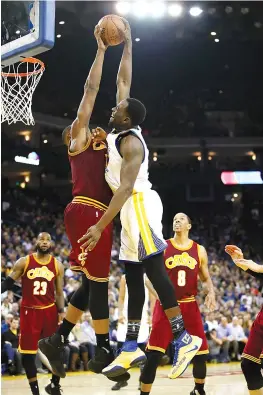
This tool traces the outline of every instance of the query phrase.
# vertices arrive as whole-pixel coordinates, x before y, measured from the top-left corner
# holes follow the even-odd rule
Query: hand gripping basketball
[[[102,128],[98,127],[96,129],[92,129],[92,139],[96,142],[100,142],[106,140],[107,134]]]

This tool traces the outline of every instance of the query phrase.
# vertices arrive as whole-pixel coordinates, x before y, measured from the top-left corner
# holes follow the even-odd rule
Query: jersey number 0
[[[34,287],[33,294],[36,295],[46,295],[47,289],[47,282],[45,281],[41,282],[39,281],[35,281],[34,283]]]

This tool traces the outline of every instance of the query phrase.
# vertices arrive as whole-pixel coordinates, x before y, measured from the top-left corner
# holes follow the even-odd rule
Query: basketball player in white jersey
[[[180,309],[177,302],[173,286],[165,269],[163,253],[167,245],[162,234],[162,219],[163,209],[161,200],[157,192],[151,189],[151,184],[148,178],[148,162],[149,152],[141,132],[140,124],[144,121],[146,114],[145,106],[138,100],[129,98],[132,73],[132,52],[130,45],[123,55],[122,64],[122,84],[117,78],[117,106],[113,109],[109,124],[114,128],[107,138],[109,154],[105,177],[114,194],[108,208],[96,225],[89,228],[86,234],[78,241],[87,253],[95,247],[104,229],[115,217],[120,212],[122,226],[120,260],[125,261],[126,279],[129,292],[128,311],[128,327],[126,340],[118,357],[107,367],[101,372],[108,377],[116,377],[126,372],[133,366],[140,364],[146,360],[145,354],[141,351],[137,344],[137,340],[145,295],[143,277],[143,268],[156,291],[171,325],[174,338],[175,353],[178,357],[175,363],[175,378],[181,375],[200,348],[202,340],[189,334],[185,329]],[[148,394],[142,391],[142,395]]]
[[[118,318],[117,335],[116,335],[118,344],[117,345],[117,349],[120,349],[125,341],[126,337],[128,320],[128,287],[127,287],[125,275],[121,277],[119,292],[118,307]],[[138,344],[140,348],[144,351],[149,337],[151,322],[151,313],[153,310],[156,299],[153,295],[149,293],[147,286],[149,286],[149,281],[144,273],[145,295],[145,302],[144,302],[139,332],[138,337]],[[127,381],[118,381],[112,388],[112,390],[119,390],[124,387],[128,385]],[[140,365],[141,370],[142,372],[142,368]]]

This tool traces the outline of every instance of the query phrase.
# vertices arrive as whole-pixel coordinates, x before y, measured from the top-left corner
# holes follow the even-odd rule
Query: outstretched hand
[[[97,24],[94,31],[94,35],[97,41],[98,47],[98,49],[104,50],[105,52],[108,47],[109,46],[105,44],[102,39],[101,36],[103,29],[98,25]]]
[[[233,261],[237,259],[243,259],[243,254],[242,250],[238,247],[234,245],[226,245],[225,248],[225,252],[229,254]]]
[[[92,226],[87,230],[87,231],[78,241],[78,243],[81,243],[81,249],[83,249],[86,253],[93,250],[98,242],[101,236],[101,232],[96,225]]]

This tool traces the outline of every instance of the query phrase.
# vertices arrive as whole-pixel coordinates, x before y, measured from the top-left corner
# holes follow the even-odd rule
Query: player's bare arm
[[[117,105],[123,100],[127,99],[130,95],[130,91],[132,79],[132,45],[131,30],[128,21],[122,18],[124,22],[126,29],[124,33],[124,37],[125,43],[123,52],[117,77],[117,92],[116,99]]]
[[[199,270],[199,276],[202,282],[206,287],[208,292],[205,300],[205,304],[210,311],[211,311],[215,310],[216,306],[216,302],[214,289],[212,281],[209,273],[208,266],[208,259],[206,249],[202,246],[200,246],[199,254],[201,262],[201,264]]]
[[[141,164],[143,160],[144,152],[143,146],[140,140],[136,137],[132,135],[129,135],[121,141],[120,151],[123,158],[120,175],[120,186],[113,196],[108,208],[97,224],[89,228],[85,235],[78,241],[86,251],[91,251],[96,245],[100,237],[102,232],[106,227],[115,217],[119,212],[125,203],[132,194],[134,185],[140,169]]]
[[[64,306],[65,306],[63,290],[64,282],[64,268],[62,264],[58,261],[57,260],[58,268],[58,274],[55,279],[55,283],[56,299],[56,304],[59,314],[63,314],[64,312]]]
[[[5,280],[1,282],[1,293],[2,293],[8,290],[11,290],[14,284],[23,274],[24,273],[27,261],[27,258],[25,257],[21,257],[15,264],[13,270]]]
[[[71,131],[70,152],[76,152],[84,148],[87,143],[88,139],[92,137],[88,129],[89,123],[99,89],[102,73],[105,52],[107,48],[103,42],[101,38],[101,28],[97,25],[95,28],[94,34],[97,41],[98,47],[95,59],[91,68],[84,87],[84,93],[80,104],[78,109],[77,116],[73,123],[71,127]]]
[[[122,276],[120,283],[119,293],[118,306],[118,322],[123,324],[124,322],[124,318],[123,314],[124,304],[126,289],[126,281],[125,276]]]

